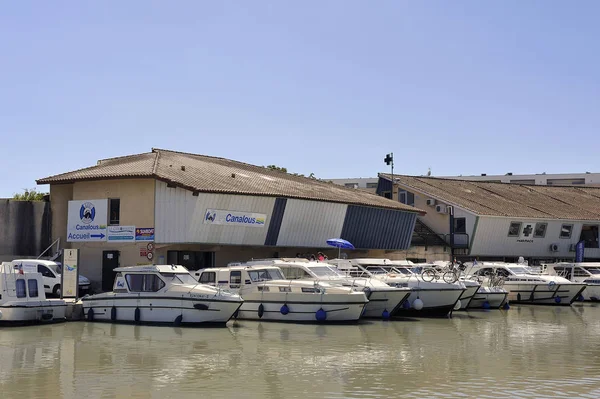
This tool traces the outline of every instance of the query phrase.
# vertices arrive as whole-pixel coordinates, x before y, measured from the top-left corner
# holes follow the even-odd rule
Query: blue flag
[[[584,254],[585,242],[583,241],[581,241],[576,244],[576,263],[578,263],[583,262],[584,258]]]

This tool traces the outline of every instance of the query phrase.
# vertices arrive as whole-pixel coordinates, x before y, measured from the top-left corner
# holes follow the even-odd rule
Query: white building
[[[512,259],[522,256],[533,261],[546,260],[573,259],[575,255],[575,244],[581,240],[585,242],[585,260],[600,259],[599,233],[600,219],[600,188],[592,187],[547,186],[535,185],[507,184],[440,178],[395,175],[393,190],[390,174],[380,174],[377,193],[397,200],[402,203],[426,210],[426,214],[419,217],[419,221],[453,247],[455,255],[470,259]]]

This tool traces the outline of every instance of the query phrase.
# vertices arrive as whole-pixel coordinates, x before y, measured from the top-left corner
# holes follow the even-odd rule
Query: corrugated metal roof
[[[395,183],[450,204],[454,204],[460,207],[480,215],[575,220],[600,220],[600,188],[592,187],[554,186],[528,185],[493,182],[484,182],[437,178],[399,175],[394,175]],[[391,180],[391,175],[381,173],[380,178]]]
[[[152,152],[102,160],[95,166],[44,178],[37,181],[37,184],[59,184],[79,181],[139,177],[155,178],[192,191],[202,192],[282,197],[371,206],[423,213],[425,211],[360,190],[351,189],[323,181],[293,175],[227,159],[158,149],[153,149]]]

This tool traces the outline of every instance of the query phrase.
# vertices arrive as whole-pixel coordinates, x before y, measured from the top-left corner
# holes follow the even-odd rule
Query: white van
[[[59,263],[52,261],[36,259],[20,259],[11,261],[16,269],[22,265],[24,266],[37,267],[37,272],[42,274],[45,292],[47,294],[52,294],[56,296],[61,296],[61,273],[62,267]],[[79,275],[79,297],[89,293],[90,289],[90,280],[82,275]]]

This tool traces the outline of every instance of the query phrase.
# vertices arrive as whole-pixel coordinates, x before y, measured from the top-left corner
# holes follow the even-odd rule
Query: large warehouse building
[[[351,241],[358,250],[349,252],[347,256],[384,256],[385,252],[409,248],[417,215],[425,213],[416,208],[372,194],[313,179],[293,175],[226,159],[157,149],[147,153],[101,160],[95,166],[37,180],[39,184],[50,184],[50,194],[53,240],[60,238],[64,248],[80,248],[81,273],[92,280],[97,289],[111,290],[113,282],[113,268],[118,266],[154,263],[182,264],[191,270],[255,258],[325,252],[330,256],[337,256],[337,250],[326,245],[326,239],[339,237]]]
[[[403,204],[427,210],[426,214],[418,218],[417,227],[430,231],[433,238],[453,249],[459,259],[515,260],[521,256],[533,262],[575,259],[575,245],[582,240],[585,244],[585,257],[587,261],[600,260],[600,187],[530,185],[472,181],[453,179],[396,175],[392,178],[389,174],[380,174],[377,191],[379,195],[391,197]],[[427,260],[433,260],[426,253]]]

